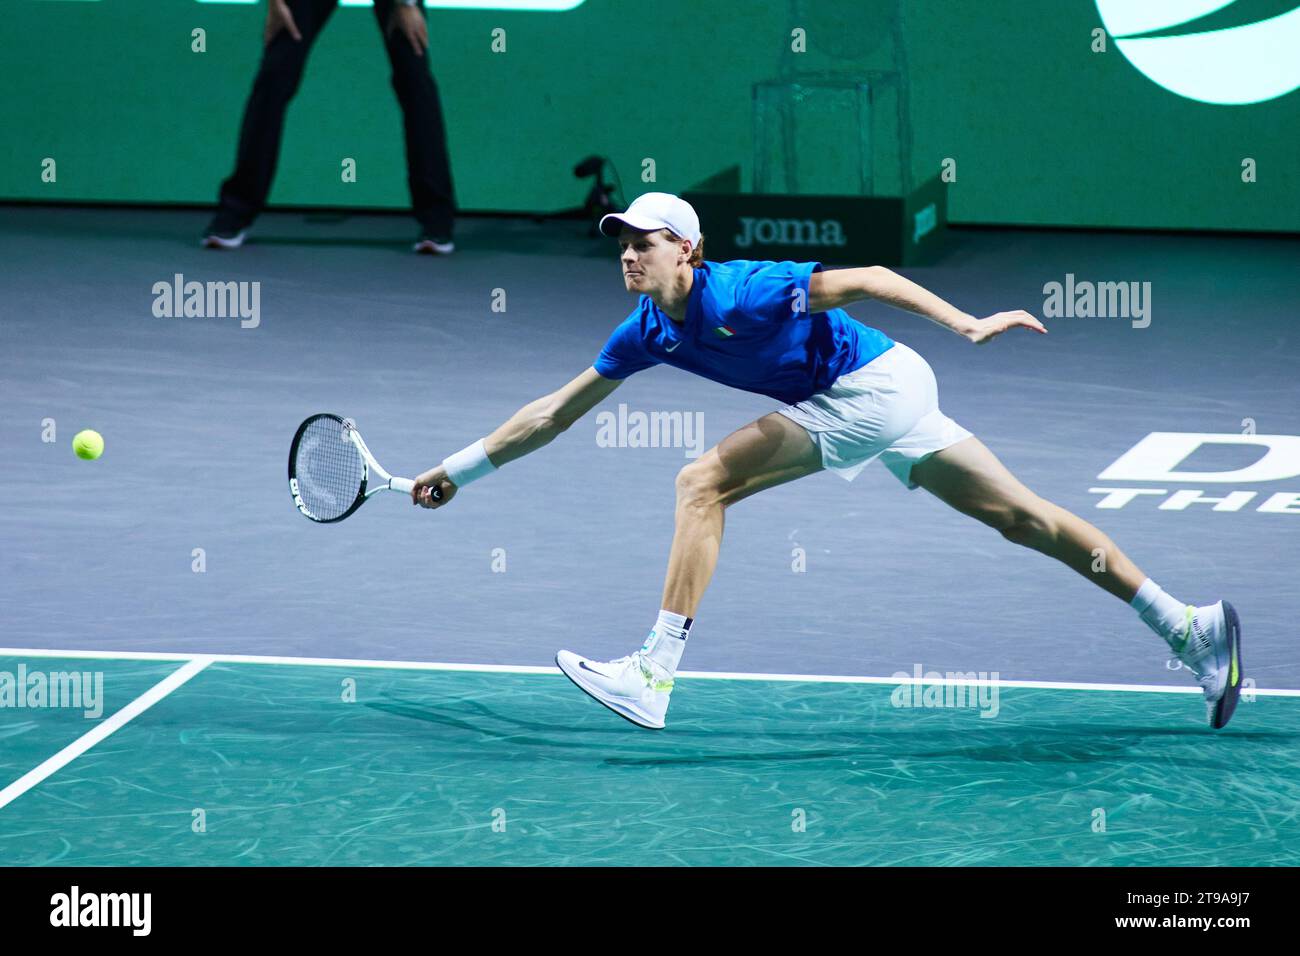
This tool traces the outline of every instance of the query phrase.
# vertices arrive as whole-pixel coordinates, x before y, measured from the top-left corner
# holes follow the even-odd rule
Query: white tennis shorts
[[[823,465],[850,482],[874,459],[879,458],[892,473],[910,489],[918,487],[911,479],[912,466],[937,452],[973,435],[944,414],[938,407],[937,384],[933,370],[920,354],[899,342],[866,365],[835,380],[829,388],[777,411],[804,427],[820,449]]]

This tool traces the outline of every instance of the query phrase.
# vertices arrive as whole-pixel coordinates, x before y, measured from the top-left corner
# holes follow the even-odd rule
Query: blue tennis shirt
[[[884,333],[857,322],[841,309],[812,313],[807,312],[809,278],[823,267],[819,262],[779,262],[738,260],[725,263],[705,262],[695,270],[684,323],[678,323],[658,308],[648,295],[643,295],[630,315],[613,331],[593,366],[604,378],[621,379],[662,362],[731,387],[765,395],[789,405],[829,387],[840,376],[856,370],[894,346]]]

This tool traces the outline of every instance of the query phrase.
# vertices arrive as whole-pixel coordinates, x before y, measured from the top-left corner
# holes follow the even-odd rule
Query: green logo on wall
[[[1245,105],[1275,99],[1300,87],[1300,2],[1291,0],[1095,0],[1105,28],[1124,57],[1146,77],[1171,92],[1193,100],[1218,105]]]

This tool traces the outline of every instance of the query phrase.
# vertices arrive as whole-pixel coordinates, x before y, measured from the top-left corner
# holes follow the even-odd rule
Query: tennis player
[[[645,728],[661,728],[696,611],[716,565],[728,507],[762,490],[829,468],[848,481],[877,458],[909,489],[922,488],[1014,542],[1055,558],[1130,605],[1202,684],[1211,727],[1225,727],[1237,703],[1242,678],[1240,621],[1228,602],[1193,607],[1173,598],[1143,573],[1101,530],[1026,488],[981,441],[939,409],[934,371],[916,351],[851,318],[841,307],[870,297],[924,317],[979,345],[1015,328],[1047,333],[1032,314],[1009,310],[979,320],[888,269],[877,266],[826,271],[816,262],[705,261],[698,217],[687,201],[653,191],[638,197],[624,213],[604,216],[600,231],[619,238],[624,286],[641,297],[629,317],[614,330],[593,365],[562,388],[525,406],[493,432],[418,477],[412,502],[427,508],[445,507],[462,487],[552,441],[636,372],[663,363],[739,389],[770,396],[783,406],[736,431],[678,472],[675,529],[659,615],[640,650],[611,662],[596,662],[562,649],[555,662],[578,687],[616,713]]]

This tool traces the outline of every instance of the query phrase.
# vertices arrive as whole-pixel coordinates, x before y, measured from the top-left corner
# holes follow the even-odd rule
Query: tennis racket
[[[414,480],[392,476],[380,466],[362,439],[353,420],[322,412],[307,418],[298,428],[291,445],[288,466],[289,488],[295,505],[304,516],[318,523],[335,523],[351,515],[371,497],[383,491],[393,491],[409,495],[414,487]],[[435,499],[442,497],[437,488],[431,490]]]

